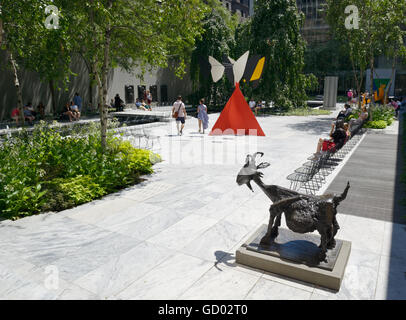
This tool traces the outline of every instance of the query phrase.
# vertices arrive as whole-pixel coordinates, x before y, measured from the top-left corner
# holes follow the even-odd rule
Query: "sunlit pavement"
[[[164,157],[162,162],[155,165],[155,172],[141,184],[105,198],[64,212],[44,214],[15,221],[0,221],[0,298],[9,299],[270,299],[406,299],[406,246],[406,233],[404,225],[347,214],[339,214],[338,219],[341,229],[336,237],[352,241],[352,250],[341,289],[338,293],[315,286],[235,264],[235,251],[260,225],[267,222],[270,202],[257,186],[252,193],[247,187],[236,185],[236,175],[244,163],[246,154],[258,151],[265,152],[261,161],[271,162],[271,166],[264,170],[264,182],[290,187],[286,177],[302,164],[315,150],[318,138],[329,133],[333,113],[329,116],[295,117],[262,117],[258,119],[267,137],[223,136],[212,137],[199,134],[196,119],[188,119],[182,136],[178,136],[175,123],[171,122],[152,129],[160,138],[153,148]],[[219,114],[210,116],[211,127]]]

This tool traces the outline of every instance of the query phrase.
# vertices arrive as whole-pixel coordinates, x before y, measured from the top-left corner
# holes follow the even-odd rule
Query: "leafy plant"
[[[373,121],[370,121],[365,124],[364,127],[368,128],[377,129],[385,129],[387,126],[387,122],[383,120],[377,120]]]
[[[0,146],[0,217],[15,219],[45,211],[58,211],[99,198],[104,195],[138,182],[141,174],[149,174],[153,172],[152,166],[155,162],[160,161],[160,157],[149,151],[136,149],[128,142],[114,136],[114,131],[110,131],[107,136],[107,149],[103,152],[99,134],[100,124],[91,124],[85,127],[75,127],[69,131],[61,131],[42,122],[34,130],[31,135],[26,130],[13,137],[5,139]],[[110,126],[115,126],[114,121]]]

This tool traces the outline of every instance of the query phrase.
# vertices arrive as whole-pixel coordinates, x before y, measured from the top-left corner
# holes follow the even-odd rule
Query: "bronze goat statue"
[[[262,182],[263,173],[259,172],[258,169],[263,169],[271,165],[265,161],[256,166],[256,157],[259,155],[263,157],[264,153],[258,152],[252,155],[247,155],[245,166],[240,171],[236,180],[238,185],[246,184],[252,192],[251,181],[254,181],[269,198],[273,203],[270,208],[270,217],[267,231],[265,235],[261,240],[261,244],[266,245],[278,236],[278,228],[281,224],[281,219],[282,213],[285,213],[286,223],[289,229],[297,233],[308,233],[317,230],[321,237],[319,260],[325,262],[327,250],[335,247],[336,243],[334,238],[340,228],[336,218],[338,204],[346,198],[350,186],[349,181],[342,195],[328,194],[317,196],[302,194],[289,189],[274,185],[267,185]]]

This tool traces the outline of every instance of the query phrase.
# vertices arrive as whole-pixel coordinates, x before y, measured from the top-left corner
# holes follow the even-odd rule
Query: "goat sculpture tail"
[[[338,196],[334,196],[333,203],[334,201],[335,206],[338,206],[340,203],[341,202],[346,199],[350,185],[349,181],[348,180],[347,185],[345,189],[342,194]]]

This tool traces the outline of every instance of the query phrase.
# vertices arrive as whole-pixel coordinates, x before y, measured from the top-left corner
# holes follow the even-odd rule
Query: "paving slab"
[[[370,216],[354,217],[355,204],[346,208],[344,201],[340,207],[338,218],[341,228],[337,236],[345,240],[351,240],[353,247],[341,288],[338,293],[256,269],[245,267],[235,262],[235,252],[261,224],[267,223],[270,202],[257,186],[253,186],[254,192],[236,184],[236,175],[244,163],[246,154],[261,151],[265,154],[261,160],[270,162],[271,166],[264,171],[264,182],[289,187],[287,176],[303,163],[315,150],[319,137],[328,135],[333,116],[285,117],[270,116],[257,118],[267,137],[213,137],[197,134],[197,119],[187,119],[184,135],[180,138],[176,133],[176,124],[172,122],[154,127],[154,132],[160,136],[160,143],[155,151],[162,155],[163,161],[155,165],[155,173],[147,176],[143,183],[85,205],[58,213],[49,213],[13,221],[0,221],[0,299],[183,299],[200,298],[241,299],[406,299],[401,273],[405,250],[406,231],[404,225],[395,223],[391,220],[376,220],[371,218],[391,216],[391,209],[380,208],[379,196],[385,202],[395,188],[392,179],[370,177],[365,170],[352,170],[353,174],[364,181],[366,186],[359,185],[358,192],[354,192],[350,202],[360,202],[368,197],[374,201]],[[380,156],[383,163],[394,164],[390,151],[394,149],[397,131],[387,130],[392,140],[372,133],[382,140]],[[56,266],[59,273],[60,284],[57,290],[49,290],[44,286],[45,268]],[[354,164],[359,166],[375,157],[373,146],[366,147],[359,157],[352,157]],[[347,179],[334,181],[330,186],[331,190],[342,191]],[[214,124],[220,114],[210,114],[210,127]],[[388,177],[392,168],[388,165],[382,172]],[[213,288],[222,283],[221,289],[213,294]],[[350,192],[358,188],[355,180]],[[362,202],[358,211],[364,210]],[[287,226],[282,218],[282,228]]]

